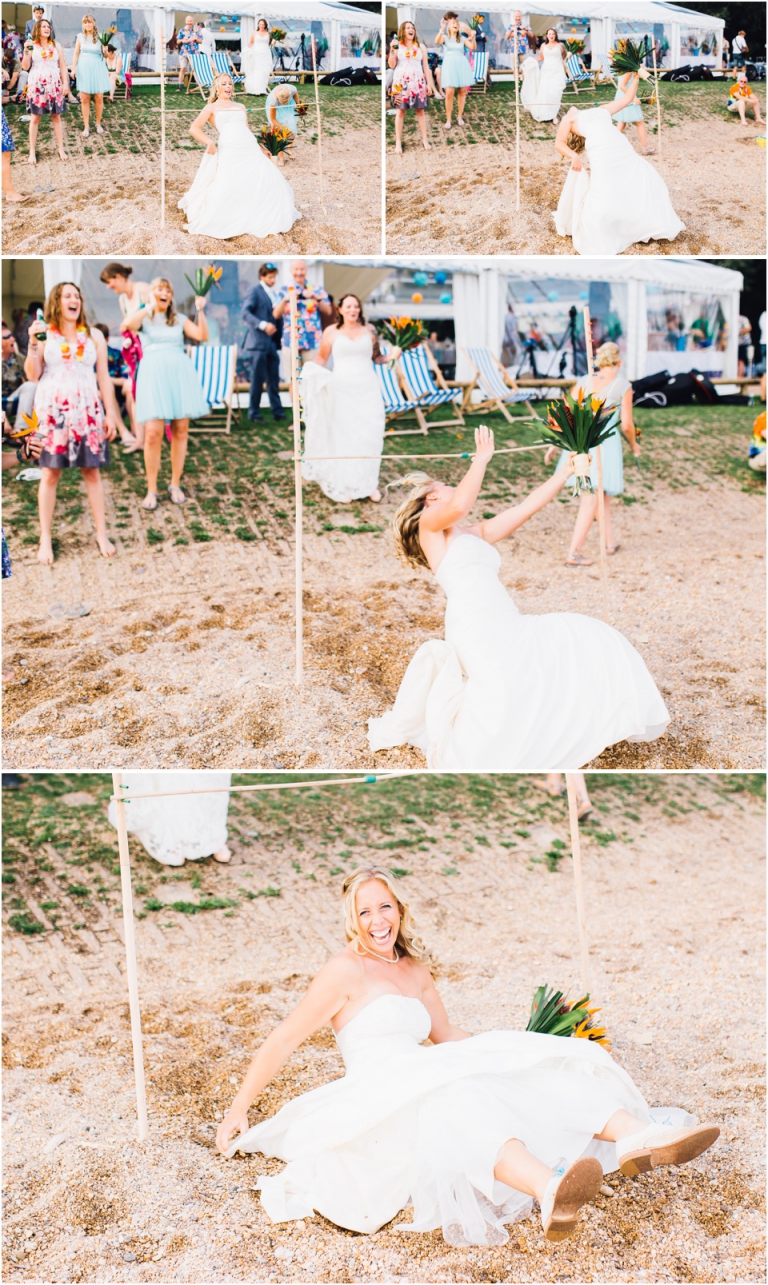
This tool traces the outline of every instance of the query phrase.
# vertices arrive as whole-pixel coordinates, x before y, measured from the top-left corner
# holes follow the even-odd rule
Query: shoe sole
[[[625,1176],[634,1177],[660,1166],[684,1164],[696,1158],[712,1146],[720,1134],[720,1128],[713,1126],[702,1126],[681,1139],[659,1147],[641,1149],[635,1152],[627,1153],[620,1162],[620,1169]]]
[[[578,1225],[580,1208],[587,1202],[594,1199],[600,1191],[603,1180],[603,1171],[599,1161],[593,1157],[584,1157],[574,1163],[565,1174],[558,1187],[549,1223],[545,1230],[545,1238],[551,1241],[560,1241],[572,1235]]]

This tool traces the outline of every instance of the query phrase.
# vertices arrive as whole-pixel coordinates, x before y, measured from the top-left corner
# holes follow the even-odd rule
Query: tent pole
[[[519,99],[520,90],[519,83],[518,48],[518,28],[513,15],[514,31],[514,63],[515,85],[515,115],[516,127],[515,150],[515,169],[516,211],[520,211],[520,122]]]
[[[316,45],[314,33],[311,33],[311,45],[315,99],[317,119],[318,135],[318,161],[320,185],[320,203],[324,209],[324,189],[322,159],[322,131],[319,92],[317,67],[316,56]]]
[[[653,62],[656,102],[657,114],[657,129],[658,159],[662,159],[661,111],[660,102],[659,79],[656,54],[655,38],[653,44]]]
[[[301,687],[303,680],[303,509],[299,383],[298,311],[296,291],[294,287],[289,288],[291,331],[291,395],[293,419],[294,452],[295,504],[295,610],[296,615],[295,638],[295,680],[297,687]]]
[[[139,1142],[148,1138],[148,1127],[143,1052],[133,909],[133,900],[128,835],[121,772],[112,772],[115,800],[121,881],[123,915],[134,1069],[137,1105]]]
[[[579,826],[578,817],[578,798],[576,781],[573,773],[565,773],[568,802],[574,878],[577,910],[581,971],[581,983],[584,994],[588,995],[590,991],[589,972],[589,959],[587,942],[585,909],[582,874]]]
[[[165,84],[166,56],[165,33],[164,26],[160,26],[160,34],[161,51],[160,56],[160,102],[161,106],[160,173],[161,206],[160,217],[160,228],[165,229],[166,197],[166,127],[165,104]]]
[[[602,467],[601,448],[599,444],[595,449],[598,479],[598,518],[603,615],[604,622],[608,623],[607,559],[606,554],[603,476]],[[588,395],[592,396],[593,388],[593,353],[589,307],[585,305],[583,311],[584,317],[585,339],[588,366],[587,379],[587,387]]]

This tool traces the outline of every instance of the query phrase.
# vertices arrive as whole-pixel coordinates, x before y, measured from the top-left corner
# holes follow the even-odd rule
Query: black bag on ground
[[[685,65],[665,72],[658,78],[662,81],[675,82],[710,81],[714,80],[714,76],[709,68],[705,66],[693,65]]]
[[[706,375],[694,368],[688,372],[682,372],[673,376],[666,370],[633,382],[633,406],[657,407],[690,405],[696,402],[711,405],[719,400],[715,386]]]
[[[337,86],[379,85],[380,81],[373,71],[369,67],[355,68],[349,66],[327,74],[319,79],[320,85]]]
[[[667,369],[632,382],[633,398],[633,406],[642,405],[651,394],[662,393],[671,374]],[[647,404],[652,405],[665,405],[665,401],[660,402],[652,397]]]

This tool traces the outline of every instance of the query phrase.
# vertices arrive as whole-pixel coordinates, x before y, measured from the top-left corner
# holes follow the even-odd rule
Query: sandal
[[[579,553],[568,556],[565,565],[573,567],[581,567],[593,565],[593,560],[585,558],[583,554]]]
[[[149,492],[145,498],[141,503],[142,508],[148,511],[155,511],[158,506],[158,498],[157,494],[153,492]]]
[[[610,547],[606,547],[606,554],[609,556],[613,556],[618,552],[621,546],[618,542],[616,545]]]
[[[588,820],[594,810],[593,805],[587,801],[577,796],[578,809],[577,812],[577,819],[580,821],[584,821]]]
[[[558,798],[566,795],[566,787],[564,786],[555,789],[551,789],[547,781],[543,780],[534,779],[533,782],[534,787],[545,793],[551,798]]]
[[[187,502],[187,498],[181,488],[171,485],[169,485],[167,489],[171,500],[174,504],[181,505],[185,504]]]

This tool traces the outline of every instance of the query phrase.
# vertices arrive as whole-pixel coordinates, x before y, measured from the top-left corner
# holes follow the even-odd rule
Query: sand
[[[722,1129],[717,1146],[694,1163],[631,1180],[613,1174],[610,1189],[585,1211],[578,1236],[557,1246],[544,1241],[535,1214],[510,1228],[510,1242],[499,1248],[451,1249],[437,1232],[412,1236],[387,1226],[371,1237],[346,1233],[319,1217],[282,1225],[269,1224],[254,1188],[257,1175],[283,1166],[256,1156],[226,1161],[212,1149],[215,1121],[227,1107],[255,1046],[299,999],[310,977],[341,942],[337,867],[368,859],[401,860],[410,872],[401,883],[440,965],[436,981],[453,1021],[471,1031],[525,1025],[533,987],[544,981],[576,991],[580,983],[571,860],[552,873],[540,859],[555,838],[568,840],[564,804],[547,802],[524,782],[497,777],[459,788],[448,778],[333,793],[325,805],[274,808],[233,802],[230,813],[231,870],[199,862],[170,879],[133,844],[137,909],[149,892],[165,901],[214,893],[239,902],[233,909],[191,916],[166,908],[137,923],[150,1127],[149,1142],[137,1144],[123,951],[112,831],[105,821],[108,782],[65,782],[69,804],[42,797],[31,832],[18,839],[20,883],[44,853],[44,892],[58,894],[60,927],[40,937],[4,936],[5,1280],[66,1282],[339,1281],[618,1281],[764,1281],[763,1068],[764,811],[756,799],[718,778],[653,778],[591,783],[600,821],[582,830],[592,993],[608,1028],[615,1058],[631,1074],[651,1105],[680,1105]],[[327,1027],[296,1051],[258,1105],[264,1114],[344,1071]],[[58,875],[87,881],[89,851],[105,884],[102,901],[62,895]],[[280,887],[279,897],[242,896],[267,886]],[[32,846],[44,825],[48,845]],[[6,813],[22,818],[14,798]]]

